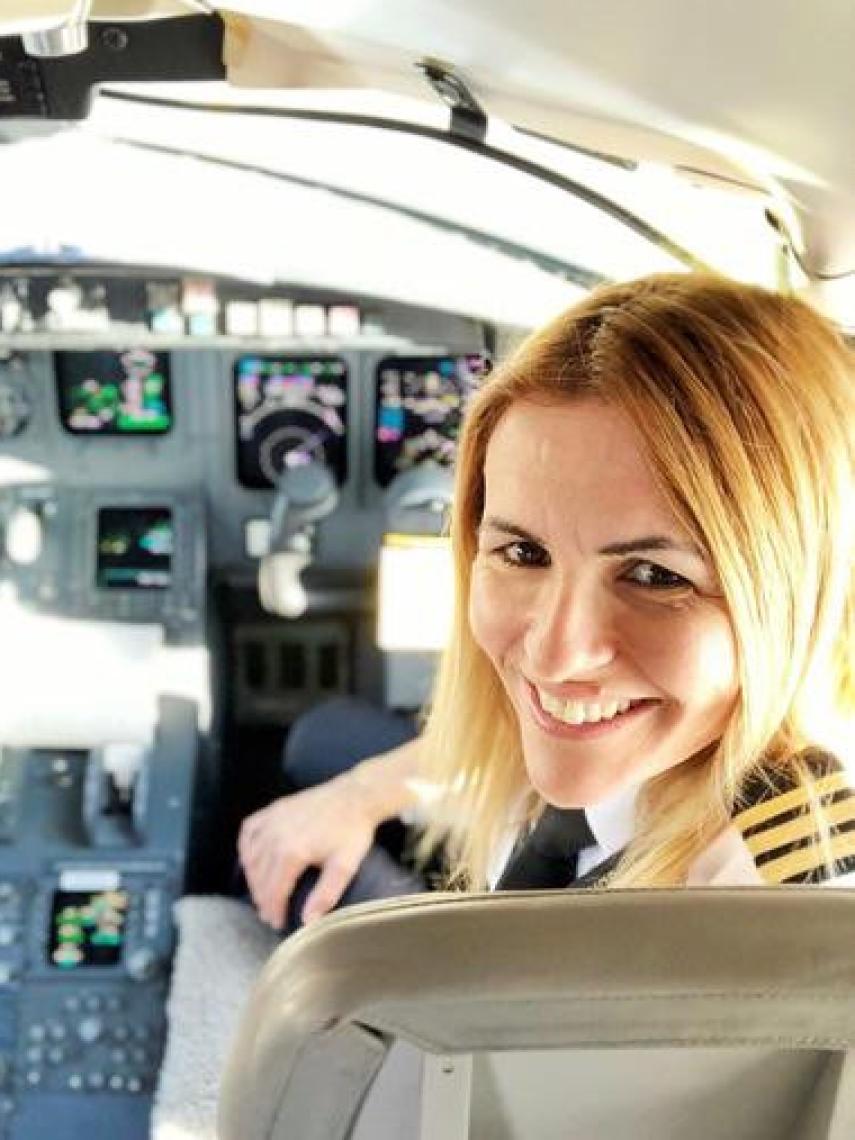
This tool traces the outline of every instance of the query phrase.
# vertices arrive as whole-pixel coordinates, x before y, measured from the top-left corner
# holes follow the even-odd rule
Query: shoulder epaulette
[[[799,756],[813,777],[808,785],[797,782],[793,774],[784,775],[765,772],[748,780],[733,818],[733,823],[741,834],[762,878],[770,884],[795,884],[820,882],[855,871],[855,790],[851,776],[836,757],[824,752],[812,751]],[[826,826],[819,825],[811,806],[812,802],[818,806]]]

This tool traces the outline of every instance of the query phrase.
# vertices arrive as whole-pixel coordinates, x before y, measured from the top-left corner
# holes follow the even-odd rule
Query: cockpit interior
[[[200,1063],[201,1086],[184,1083],[205,1019],[189,1047],[176,1019],[173,969],[182,936],[194,938],[202,1000],[232,1000],[250,981],[223,949],[222,978],[211,941],[254,940],[256,961],[276,945],[270,930],[245,931],[253,913],[238,897],[236,847],[241,820],[283,793],[282,751],[295,720],[331,698],[358,698],[410,718],[424,710],[453,605],[445,528],[460,420],[484,377],[527,333],[597,284],[659,270],[709,268],[773,287],[789,284],[812,291],[847,328],[847,226],[831,241],[845,180],[833,161],[805,170],[775,123],[791,114],[782,85],[763,115],[735,114],[731,141],[711,108],[717,83],[699,84],[699,108],[685,102],[693,49],[624,11],[642,46],[607,68],[610,21],[582,3],[590,37],[578,49],[548,42],[571,19],[563,4],[535,3],[536,31],[521,26],[517,6],[405,4],[393,19],[382,4],[332,4],[327,26],[303,4],[81,1],[40,0],[0,15],[0,876],[0,1140],[209,1140],[220,1062]],[[781,26],[772,3],[726,20],[708,45],[723,70],[741,21],[749,60],[769,55],[763,20]],[[193,912],[195,898],[230,900],[223,911]],[[181,1014],[194,999],[185,956]],[[680,80],[670,93],[663,77],[678,55]],[[680,21],[679,4],[661,3],[659,18]],[[531,53],[518,67],[510,49],[519,42]],[[821,117],[821,99],[800,108]]]

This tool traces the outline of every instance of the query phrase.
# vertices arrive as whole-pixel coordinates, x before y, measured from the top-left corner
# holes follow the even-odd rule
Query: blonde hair
[[[493,667],[472,636],[467,617],[471,572],[484,500],[484,461],[490,437],[505,410],[519,401],[563,401],[594,396],[624,410],[646,443],[653,471],[680,522],[710,554],[719,576],[734,630],[740,698],[720,741],[648,782],[639,799],[637,832],[611,881],[621,884],[681,884],[691,861],[727,822],[748,779],[764,772],[805,785],[812,777],[798,754],[811,745],[827,745],[822,732],[832,716],[850,723],[855,713],[855,584],[853,580],[853,473],[855,469],[855,389],[850,354],[832,326],[800,300],[708,275],[662,275],[601,289],[530,337],[484,386],[469,409],[459,447],[451,531],[458,598],[451,639],[442,661],[425,736],[431,777],[454,793],[430,837],[449,826],[456,869],[475,888],[484,884],[489,860],[516,806],[530,815],[539,807],[526,778],[516,718]]]

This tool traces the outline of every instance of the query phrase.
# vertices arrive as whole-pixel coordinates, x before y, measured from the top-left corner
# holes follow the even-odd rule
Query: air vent
[[[327,621],[273,622],[237,626],[233,634],[235,670],[235,718],[245,723],[287,725],[301,712],[324,698],[351,692],[351,636],[346,622]]]

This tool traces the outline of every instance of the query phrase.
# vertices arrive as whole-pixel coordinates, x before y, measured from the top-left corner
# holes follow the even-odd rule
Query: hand
[[[379,821],[372,812],[358,781],[345,774],[317,787],[279,799],[245,819],[240,829],[238,851],[252,897],[261,918],[277,930],[283,926],[290,897],[299,878],[310,867],[319,867],[320,875],[303,908],[302,921],[308,922],[324,914],[335,906],[352,880],[370,847]]]

